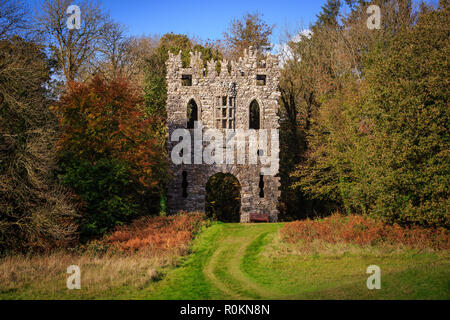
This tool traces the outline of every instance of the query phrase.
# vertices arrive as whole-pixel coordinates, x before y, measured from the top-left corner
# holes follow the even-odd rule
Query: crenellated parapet
[[[263,60],[259,61],[258,60],[257,50],[256,52],[251,46],[249,49],[244,51],[244,56],[238,59],[237,61],[233,60],[229,61],[225,60],[220,61],[211,60],[206,62],[206,68],[200,52],[190,52],[190,63],[189,67],[185,68],[182,67],[182,55],[181,51],[177,54],[173,54],[169,51],[169,58],[166,63],[167,64],[168,76],[171,78],[178,77],[180,73],[192,75],[199,81],[203,78],[213,79],[217,77],[222,78],[238,79],[244,77],[255,76],[258,74],[276,76],[276,80],[278,80],[279,74],[279,61],[278,57],[271,54],[265,55]],[[217,72],[217,67],[220,62],[220,73]]]

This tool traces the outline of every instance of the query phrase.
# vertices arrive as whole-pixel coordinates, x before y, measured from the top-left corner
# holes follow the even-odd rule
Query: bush
[[[120,225],[129,221],[139,215],[139,200],[136,193],[132,191],[136,189],[135,183],[130,178],[130,170],[126,163],[120,161],[115,159],[101,159],[94,163],[71,159],[67,159],[62,162],[62,169],[64,173],[61,177],[61,182],[72,188],[82,202],[82,208],[83,216],[79,219],[80,225],[80,233],[83,235],[101,235],[117,225]]]
[[[445,229],[441,228],[437,229],[423,228],[418,227],[404,228],[396,224],[390,225],[384,223],[368,217],[356,215],[343,216],[338,214],[336,214],[321,220],[311,220],[297,221],[285,224],[280,231],[283,240],[289,243],[295,243],[302,241],[309,243],[315,240],[319,240],[331,243],[350,243],[362,246],[383,244],[396,245],[400,244],[413,248],[423,249],[428,248],[450,250],[450,233]]]
[[[164,178],[164,151],[161,145],[157,144],[155,136],[152,130],[153,118],[149,118],[141,109],[142,97],[126,81],[118,79],[107,81],[97,77],[88,83],[70,83],[67,91],[56,106],[60,119],[62,137],[59,142],[61,171],[59,175],[61,181],[76,192],[84,207],[80,221],[80,229],[82,237],[98,236],[116,226],[130,221],[140,215],[159,212],[160,186]]]
[[[106,242],[120,251],[127,252],[131,252],[139,250],[147,250],[153,253],[160,252],[172,252],[180,254],[186,251],[190,242],[195,234],[199,231],[202,225],[206,222],[204,213],[196,212],[191,213],[181,212],[175,216],[163,217],[144,217],[133,222],[131,225],[118,227],[111,235],[106,238]]]

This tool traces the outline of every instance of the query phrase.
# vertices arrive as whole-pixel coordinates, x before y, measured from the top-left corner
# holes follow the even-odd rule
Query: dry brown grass
[[[291,244],[308,251],[315,250],[323,252],[333,250],[339,247],[344,248],[341,250],[357,249],[363,247],[371,247],[382,248],[392,250],[414,249],[419,250],[450,250],[450,235],[448,230],[442,229],[422,228],[418,227],[404,228],[397,225],[388,225],[382,222],[367,217],[355,215],[344,216],[337,214],[331,216],[321,220],[311,220],[297,221],[285,224],[280,230],[281,239],[285,242]]]
[[[187,251],[190,242],[193,238],[195,234],[205,224],[205,214],[200,212],[193,212],[189,213],[181,212],[175,216],[163,217],[158,216],[150,217],[145,217],[135,221],[131,225],[118,227],[114,232],[102,242],[121,252],[127,252],[146,251],[155,254],[170,252],[181,255]]]
[[[74,255],[66,253],[56,253],[50,255],[29,257],[19,256],[7,257],[0,260],[0,297],[4,294],[21,294],[38,298],[72,297],[76,298],[93,296],[97,297],[108,296],[108,292],[115,288],[131,287],[136,289],[143,288],[149,283],[158,279],[161,275],[159,270],[166,265],[175,263],[177,257],[151,257],[139,254],[127,255],[105,255],[101,257],[92,257],[88,255]],[[67,279],[70,275],[66,273],[67,268],[72,265],[80,266],[82,290],[68,290],[66,284]]]
[[[70,252],[66,250],[49,254],[28,256],[21,255],[9,256],[0,259],[0,298],[13,298],[30,297],[39,299],[72,298],[80,299],[105,298],[116,296],[122,291],[134,292],[146,288],[150,283],[158,280],[163,276],[165,268],[176,265],[182,255],[187,253],[193,236],[205,222],[204,215],[197,213],[181,213],[177,216],[144,218],[136,221],[129,226],[119,228],[110,235],[101,240],[93,241],[80,249]],[[81,282],[82,290],[68,290],[66,284],[68,276],[67,268],[72,265],[79,266],[81,273]]]

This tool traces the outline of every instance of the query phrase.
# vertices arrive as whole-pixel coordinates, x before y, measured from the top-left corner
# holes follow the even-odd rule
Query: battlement
[[[183,68],[181,51],[177,55],[170,53],[167,63],[167,90],[168,94],[167,109],[169,124],[169,131],[176,127],[188,127],[189,119],[187,109],[189,104],[195,104],[195,117],[190,121],[199,120],[208,128],[220,128],[227,129],[250,128],[250,106],[253,100],[258,106],[258,128],[273,129],[278,128],[278,100],[280,96],[278,88],[280,74],[278,58],[270,54],[266,55],[262,60],[258,61],[257,54],[253,49],[245,50],[245,55],[237,61],[222,60],[220,64],[221,68],[220,73],[217,72],[217,61],[208,61],[206,69],[200,52],[191,53],[189,67]]]
[[[244,57],[239,58],[239,60],[220,60],[220,73],[217,72],[219,61],[211,60],[206,62],[206,68],[200,52],[190,52],[190,64],[188,68],[183,68],[181,51],[177,54],[169,53],[169,58],[166,63],[168,73],[168,79],[172,80],[181,74],[192,76],[192,80],[213,79],[217,78],[226,79],[236,79],[249,78],[271,74],[279,75],[279,61],[278,57],[271,54],[265,55],[263,60],[258,61],[257,52],[252,47],[244,51]],[[262,78],[257,81],[263,81]]]

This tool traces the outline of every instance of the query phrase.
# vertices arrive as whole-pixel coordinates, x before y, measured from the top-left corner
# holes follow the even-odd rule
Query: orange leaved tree
[[[142,108],[142,97],[125,80],[117,79],[108,81],[96,76],[92,81],[85,84],[72,82],[56,107],[60,117],[60,125],[63,133],[59,145],[61,164],[61,180],[67,185],[73,188],[84,204],[85,209],[80,225],[82,235],[96,235],[104,233],[112,227],[129,221],[137,216],[155,211],[159,203],[158,192],[164,166],[164,158],[163,149],[151,128],[155,119],[146,115]]]

